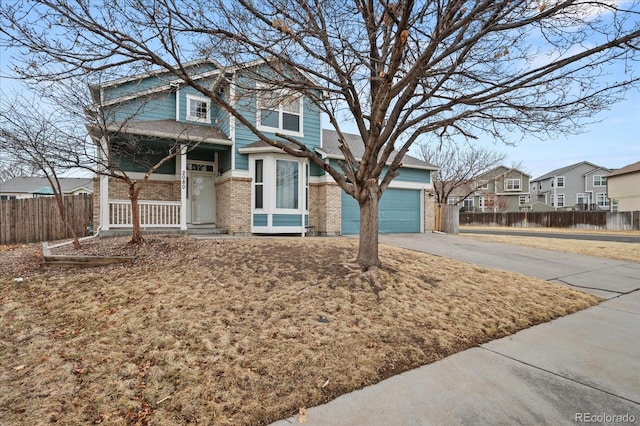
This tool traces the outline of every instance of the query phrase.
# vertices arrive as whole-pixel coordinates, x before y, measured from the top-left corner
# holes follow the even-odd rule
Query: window
[[[206,98],[189,95],[187,95],[187,113],[186,120],[193,121],[205,123],[210,123],[210,100]]]
[[[489,189],[489,185],[488,180],[478,180],[476,184],[476,189],[484,190],[488,190]]]
[[[556,194],[556,207],[564,207],[565,205],[565,194]]]
[[[525,195],[520,195],[519,198],[519,205],[521,205],[526,204],[529,200],[529,196]]]
[[[588,194],[582,193],[577,193],[576,196],[576,204],[582,209],[587,209],[589,203],[589,199]]]
[[[559,177],[556,177],[557,188],[561,188],[565,187],[565,177],[563,176],[558,176]]]
[[[302,96],[294,94],[286,94],[278,90],[262,92],[258,99],[258,126],[261,130],[272,131],[277,131],[285,133],[302,134]]]
[[[474,199],[472,198],[465,198],[463,201],[463,206],[469,208],[474,206]]]
[[[448,197],[447,198],[447,204],[450,205],[455,205],[458,203],[459,199],[459,197],[454,196],[450,196]]]
[[[264,209],[264,182],[263,173],[264,160],[260,159],[255,161],[254,178],[254,209]]]
[[[505,190],[510,191],[516,191],[521,189],[521,179],[506,179]]]
[[[285,160],[276,160],[276,208],[281,209],[298,209],[298,162]]]
[[[608,194],[604,193],[597,193],[596,196],[596,203],[598,207],[608,207],[609,205],[609,200],[606,195]]]
[[[594,175],[593,178],[593,186],[606,186],[606,177],[605,177],[601,175]]]

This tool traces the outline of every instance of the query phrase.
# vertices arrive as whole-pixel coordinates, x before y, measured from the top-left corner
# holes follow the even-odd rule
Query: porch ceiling
[[[234,143],[218,128],[213,126],[209,126],[180,122],[173,120],[153,120],[149,121],[133,121],[123,125],[116,123],[109,126],[108,130],[116,131],[123,133],[164,138],[175,140],[210,143],[230,146]]]

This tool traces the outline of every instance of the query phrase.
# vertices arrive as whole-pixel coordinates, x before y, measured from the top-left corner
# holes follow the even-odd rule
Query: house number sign
[[[181,187],[183,190],[186,189],[186,171],[183,170],[181,173]]]

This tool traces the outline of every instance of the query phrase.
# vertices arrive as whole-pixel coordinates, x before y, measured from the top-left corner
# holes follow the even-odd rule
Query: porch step
[[[187,227],[186,234],[191,235],[215,235],[228,234],[228,230],[212,226],[191,225]]]

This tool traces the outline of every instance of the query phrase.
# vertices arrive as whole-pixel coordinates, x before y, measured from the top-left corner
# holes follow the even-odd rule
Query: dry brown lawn
[[[63,424],[139,424],[172,425],[189,423],[231,425],[265,424],[297,413],[300,408],[321,404],[340,395],[454,353],[599,303],[597,298],[540,280],[387,246],[379,247],[384,265],[374,282],[341,266],[352,259],[357,240],[334,238],[282,238],[197,240],[189,237],[154,236],[138,251],[135,263],[80,270],[42,268],[37,245],[0,249],[0,420],[6,425]],[[87,242],[87,252],[129,254],[135,249],[124,246],[125,239],[106,239]]]
[[[533,234],[530,236],[518,236],[475,234],[471,231],[478,228],[466,228],[472,232],[459,235],[493,242],[504,243],[558,251],[613,259],[640,263],[640,244],[632,243],[579,240],[538,237],[534,236],[536,232],[558,232],[554,230],[545,229],[544,231],[527,231]],[[627,235],[640,235],[637,231],[632,231],[624,234]],[[593,231],[590,233],[598,233]]]

